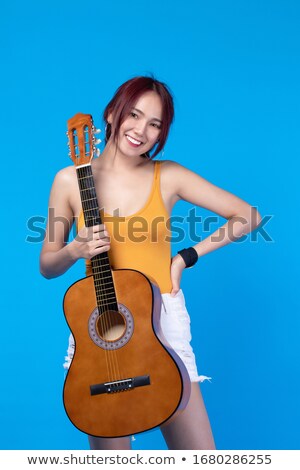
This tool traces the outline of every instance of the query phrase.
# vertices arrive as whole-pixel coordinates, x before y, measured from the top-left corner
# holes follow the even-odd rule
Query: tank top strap
[[[160,167],[161,161],[155,161],[154,176],[154,180],[156,185],[159,182],[160,178]]]
[[[158,214],[162,214],[167,217],[168,213],[166,208],[162,197],[161,190],[161,183],[160,179],[161,173],[161,167],[162,161],[156,161],[154,171],[154,180],[152,188],[152,194],[150,198],[148,206],[148,210],[152,213],[149,215],[154,217]]]

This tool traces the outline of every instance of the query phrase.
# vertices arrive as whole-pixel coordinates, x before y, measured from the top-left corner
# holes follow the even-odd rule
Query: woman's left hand
[[[184,261],[180,254],[178,254],[172,258],[171,263],[171,278],[172,286],[171,295],[172,297],[176,295],[179,292],[180,288],[180,284],[182,273],[186,266]]]

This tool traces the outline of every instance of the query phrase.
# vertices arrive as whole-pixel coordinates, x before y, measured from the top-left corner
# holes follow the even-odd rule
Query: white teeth
[[[142,142],[138,141],[127,135],[126,136],[128,140],[136,145],[140,145],[141,143]]]

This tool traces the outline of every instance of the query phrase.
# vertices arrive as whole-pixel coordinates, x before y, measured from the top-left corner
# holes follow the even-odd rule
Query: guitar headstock
[[[102,132],[94,127],[92,115],[88,114],[78,113],[66,122],[68,130],[67,132],[69,149],[70,149],[69,155],[76,167],[78,166],[90,164],[91,161],[94,155],[99,156],[100,154],[100,150],[96,149],[96,145],[100,143],[101,139],[96,139],[95,134]]]

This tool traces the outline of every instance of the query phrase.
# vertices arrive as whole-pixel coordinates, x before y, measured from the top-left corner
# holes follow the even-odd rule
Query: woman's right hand
[[[101,224],[90,227],[84,227],[79,231],[77,235],[73,241],[69,243],[69,250],[72,257],[76,260],[80,258],[90,259],[99,254],[108,251],[110,248],[110,237],[108,232],[106,229],[105,224]]]

